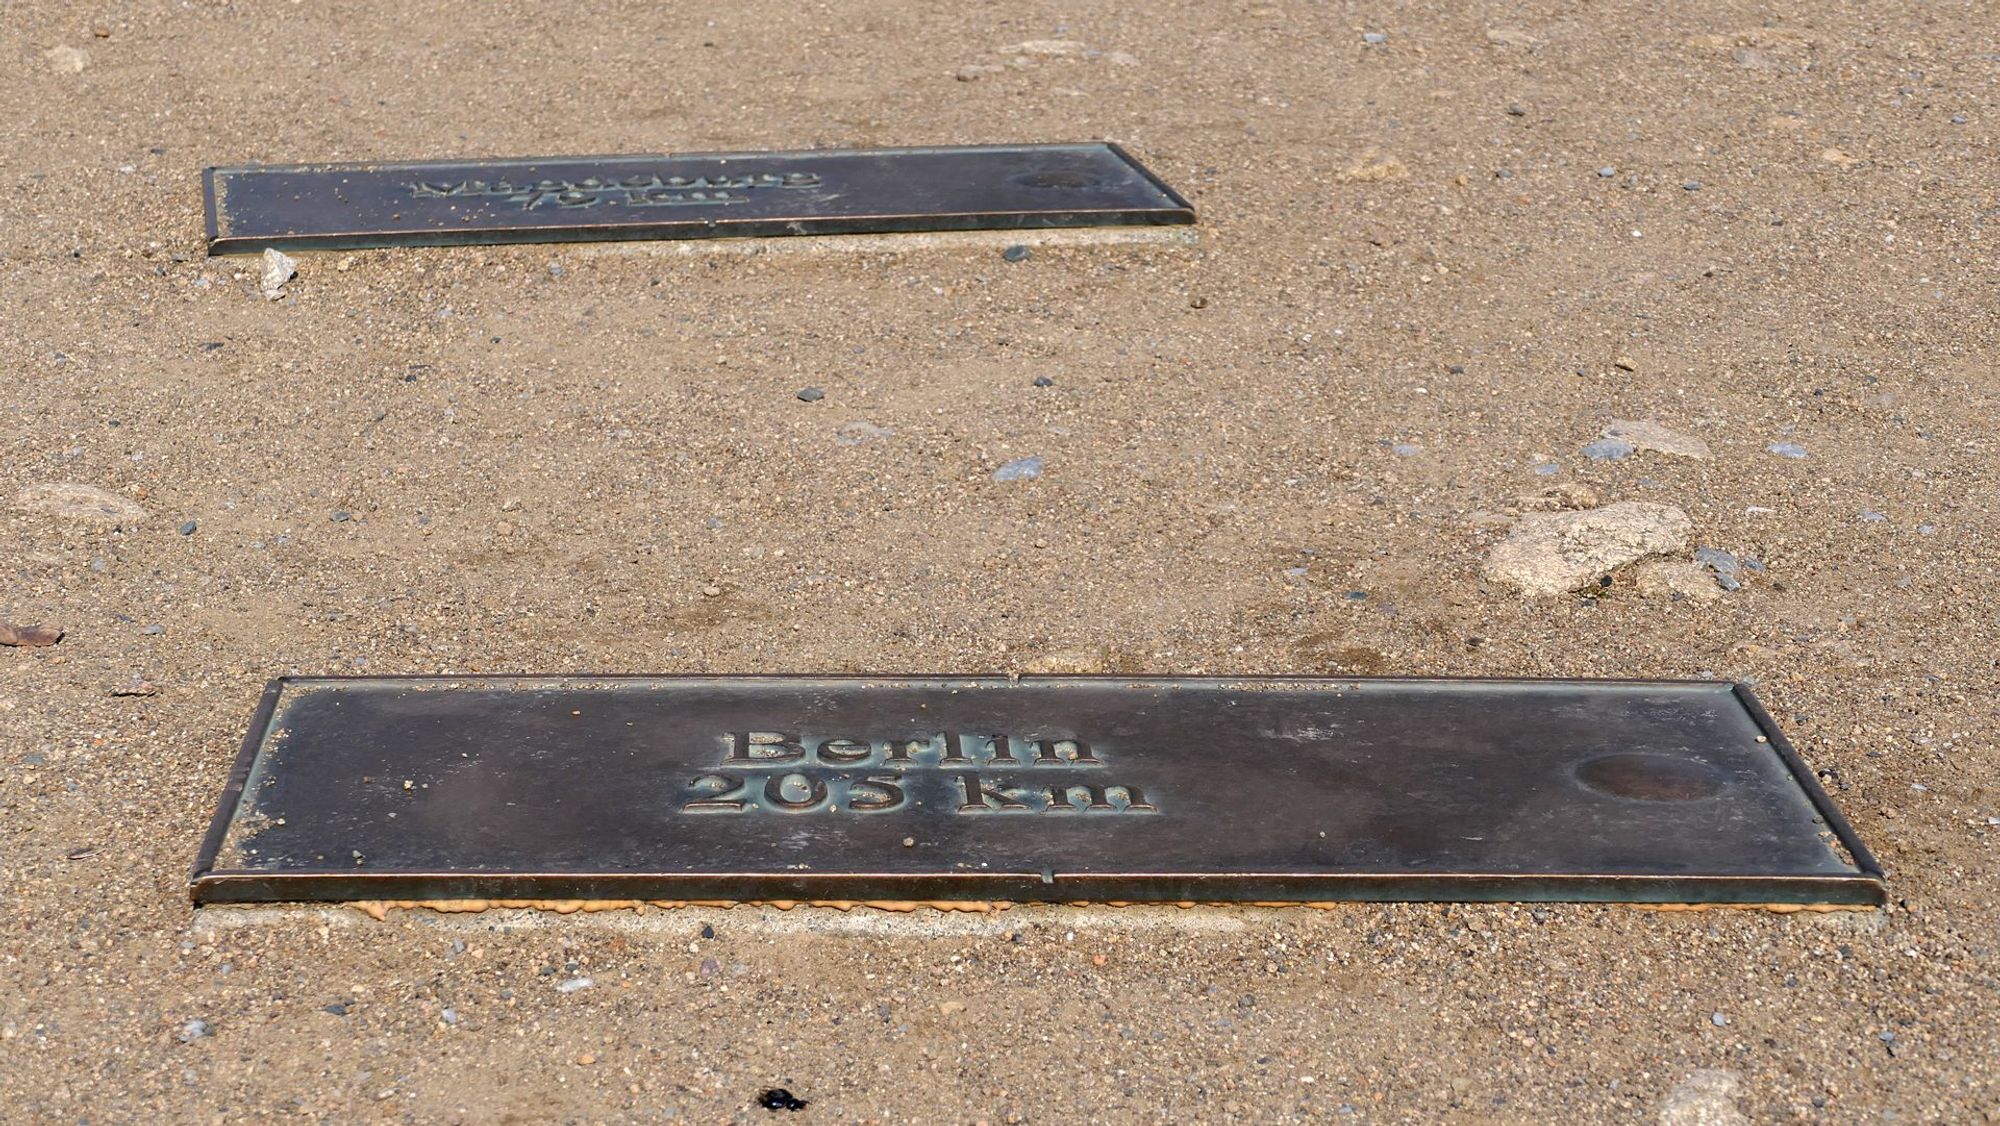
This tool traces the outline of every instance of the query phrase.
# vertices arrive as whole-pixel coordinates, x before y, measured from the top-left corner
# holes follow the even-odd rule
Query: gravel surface
[[[1981,4],[1399,4],[911,5],[321,5],[13,0],[0,24],[0,309],[0,622],[64,631],[57,645],[0,648],[0,1104],[21,1121],[1225,1121],[1975,1120],[2000,1114],[2000,789],[1995,788],[1996,378],[1993,11]],[[1655,912],[1603,906],[1356,906],[1335,910],[1020,910],[973,918],[750,909],[566,917],[190,911],[184,879],[263,680],[282,673],[1004,670],[1715,677],[1749,679],[1891,871],[1886,913]],[[473,248],[204,257],[198,170],[225,162],[1093,139],[1123,142],[1200,209],[1195,232],[774,240],[754,245]],[[1531,597],[1481,578],[1482,562],[1522,516],[1631,502],[1672,506],[1692,523],[1676,581],[1641,584],[1621,565],[1578,591]],[[1613,423],[1649,423],[1702,444],[1710,457],[1584,455]],[[1760,563],[1695,597],[1693,546]]]

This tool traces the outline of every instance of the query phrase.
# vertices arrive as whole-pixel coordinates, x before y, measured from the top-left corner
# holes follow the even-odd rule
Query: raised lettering
[[[1142,791],[1136,786],[1117,784],[1104,785],[1082,783],[1048,787],[1049,802],[1047,812],[1056,813],[1077,811],[1074,801],[1077,791],[1083,791],[1086,798],[1085,811],[1095,810],[1114,811],[1121,808],[1109,799],[1113,791],[1119,792],[1125,803],[1122,808],[1129,811],[1156,812],[1156,807],[1147,801]]]
[[[781,763],[802,761],[807,755],[796,735],[778,732],[743,732],[733,734],[731,752],[726,761],[733,763]]]
[[[745,808],[746,802],[741,800],[746,788],[743,779],[736,775],[716,773],[698,776],[690,784],[691,789],[709,789],[711,793],[686,801],[682,807],[682,812],[740,812]]]
[[[892,774],[873,774],[851,782],[848,799],[848,809],[858,812],[883,812],[899,808],[906,802],[906,795],[900,783],[901,776]],[[874,796],[864,799],[861,793],[864,787],[874,792]]]
[[[978,774],[965,774],[958,777],[964,792],[964,800],[959,809],[961,813],[980,810],[997,809],[1027,809],[1027,805],[1014,797],[1010,791],[998,789],[982,780]]]
[[[1037,740],[1035,744],[1037,754],[1036,765],[1058,764],[1066,761],[1077,764],[1099,765],[1099,760],[1094,757],[1087,743],[1075,738]],[[1067,760],[1063,757],[1066,749]]]
[[[874,753],[872,744],[849,738],[830,738],[821,742],[817,752],[819,758],[828,763],[848,765],[863,762],[870,758]]]
[[[764,800],[775,808],[795,812],[811,810],[825,803],[828,796],[828,786],[824,780],[801,773],[793,772],[769,777],[764,787]],[[790,795],[802,789],[804,796],[794,797]]]

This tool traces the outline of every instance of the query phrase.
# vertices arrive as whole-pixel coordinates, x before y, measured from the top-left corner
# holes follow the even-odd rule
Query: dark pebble
[[[1030,258],[1030,249],[1023,245],[1014,245],[1004,249],[1002,257],[1006,262],[1019,262]]]
[[[1034,386],[1043,388],[1053,386],[1055,382],[1052,378],[1045,376],[1038,376],[1033,381]]]
[[[1691,192],[1700,190],[1702,184],[1698,181],[1689,180],[1683,183],[1682,186],[1684,190]]]
[[[796,396],[798,400],[809,403],[818,401],[824,398],[825,392],[817,387],[808,387],[797,391]]]
[[[704,939],[715,939],[716,933],[712,925],[704,925],[701,929],[700,935]]]
[[[782,1110],[789,1111],[803,1110],[808,1104],[806,1100],[799,1099],[788,1090],[781,1088],[774,1088],[763,1091],[756,1104],[764,1109],[774,1111]]]
[[[1366,600],[1368,596],[1367,592],[1359,590],[1351,590],[1342,595],[1346,600],[1355,601]]]
[[[337,1002],[324,1006],[323,1011],[336,1016],[345,1016],[349,1013],[346,1003]]]
[[[331,514],[330,518],[334,523],[351,521],[351,513],[346,510],[337,510]]]
[[[198,527],[197,521],[189,520],[180,525],[179,533],[184,536],[189,536],[195,533]]]

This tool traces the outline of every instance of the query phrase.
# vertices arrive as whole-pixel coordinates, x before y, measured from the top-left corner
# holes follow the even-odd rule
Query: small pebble
[[[1860,517],[1863,522],[1873,523],[1886,522],[1887,518],[1886,514],[1878,511],[1870,510],[1863,510]]]
[[[1966,115],[1962,114],[1955,114],[1950,119],[1951,123],[1957,125],[1963,125],[1967,123],[1968,119]]]
[[[1506,113],[1510,116],[1514,116],[1518,117],[1525,116],[1527,112],[1525,108],[1518,104],[1509,104],[1506,108]]]
[[[800,390],[796,393],[796,398],[801,401],[809,403],[818,401],[824,398],[825,392],[819,387],[808,387]]]
[[[1617,169],[1612,166],[1605,166],[1597,169],[1597,175],[1601,178],[1614,178],[1617,174]]]
[[[1733,575],[1738,574],[1742,565],[1734,554],[1722,549],[1707,547],[1701,547],[1696,550],[1693,557],[1695,562],[1705,565],[1718,572]]]
[[[1560,472],[1561,468],[1559,463],[1550,462],[1537,465],[1533,469],[1533,473],[1538,476],[1554,476]]]
[[[263,253],[263,268],[259,283],[262,294],[268,300],[277,301],[285,296],[284,286],[296,275],[296,264],[292,258],[273,248],[266,248]]]
[[[1690,180],[1685,182],[1681,185],[1685,191],[1693,192],[1700,190],[1702,186],[1699,181]]]
[[[142,632],[147,635],[157,636],[165,633],[165,629],[163,625],[157,624],[151,624],[143,628]]]
[[[1042,457],[1034,456],[1011,460],[996,469],[992,475],[993,480],[1003,482],[1036,479],[1042,475],[1044,464]]]
[[[1778,456],[1791,459],[1802,459],[1808,456],[1806,449],[1797,443],[1787,442],[1771,443],[1767,448],[1769,452]]]
[[[1409,457],[1414,456],[1422,452],[1422,446],[1406,443],[1397,443],[1391,447],[1392,453],[1400,457]]]
[[[775,1088],[766,1090],[760,1094],[757,1105],[769,1111],[796,1111],[804,1109],[808,1104],[806,1100],[800,1099],[784,1088]]]
[[[1704,547],[1696,550],[1693,557],[1696,563],[1707,567],[1714,572],[1717,584],[1726,591],[1736,591],[1741,585],[1739,578],[1742,566],[1736,555],[1721,549]]]
[[[1055,382],[1052,378],[1045,376],[1038,376],[1033,381],[1034,387],[1043,388],[1053,386]]]
[[[1012,263],[1024,261],[1030,257],[1031,251],[1027,246],[1018,244],[1007,247],[1003,252],[1002,256],[1005,261]]]
[[[701,928],[700,935],[702,939],[714,939],[716,936],[716,932],[712,925],[705,925]]]
[[[330,1014],[345,1017],[348,1013],[348,1006],[344,1003],[336,1002],[327,1005],[323,1007],[323,1011]]]
[[[1711,1020],[1714,1025],[1718,1027],[1726,1026],[1729,1022],[1728,1018],[1722,1012],[1716,1012],[1711,1015]]]
[[[1349,590],[1343,596],[1343,598],[1350,601],[1357,601],[1366,600],[1368,596],[1367,592],[1359,590]]]
[[[192,1019],[186,1023],[177,1036],[184,1043],[191,1043],[197,1040],[210,1036],[212,1032],[211,1026],[205,1021],[201,1019]]]
[[[592,978],[586,977],[577,977],[565,981],[555,986],[559,993],[567,994],[590,988],[595,984]]]
[[[1590,460],[1619,460],[1632,455],[1636,448],[1630,443],[1615,438],[1600,438],[1585,445],[1581,451]]]
[[[440,1016],[441,1021],[448,1025],[455,1025],[459,1023],[459,1015],[454,1008],[447,1007],[441,1011]]]
[[[194,534],[198,527],[198,523],[194,520],[189,520],[180,525],[179,532],[182,536],[190,536]]]
[[[1374,32],[1364,32],[1363,37],[1364,43],[1371,45],[1380,45],[1386,43],[1388,37],[1386,33]]]
[[[338,523],[350,521],[352,517],[350,512],[346,510],[337,510],[330,514],[330,521]]]
[[[1936,526],[1931,524],[1920,524],[1917,529],[1919,534],[1927,536],[1934,535],[1937,530]]]

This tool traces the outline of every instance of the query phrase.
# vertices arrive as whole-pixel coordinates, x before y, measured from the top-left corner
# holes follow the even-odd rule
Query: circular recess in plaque
[[[1050,170],[1020,174],[1014,177],[1013,182],[1026,187],[1051,189],[1078,190],[1100,186],[1102,182],[1099,177],[1082,172],[1062,170]]]
[[[1574,771],[1576,779],[1586,788],[1613,796],[1636,800],[1666,802],[1696,801],[1712,797],[1721,792],[1727,783],[1721,772],[1705,763],[1658,754],[1634,752],[1618,752],[1594,757],[1579,764]]]

